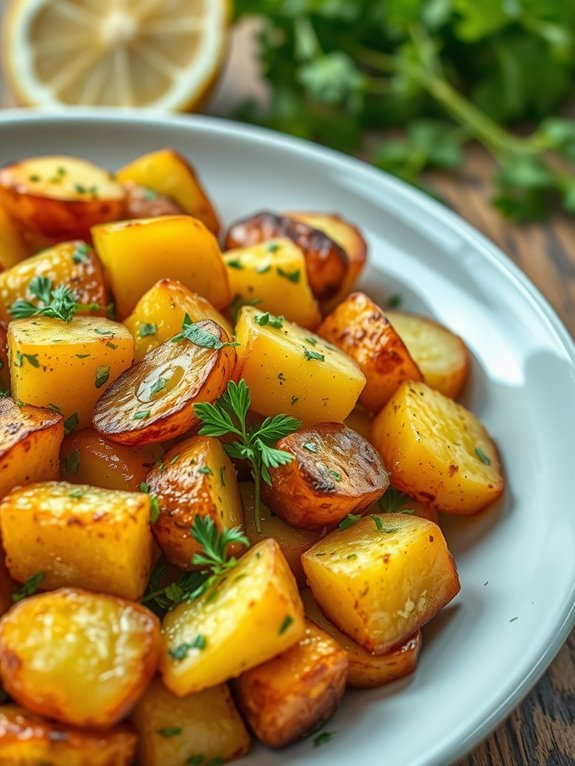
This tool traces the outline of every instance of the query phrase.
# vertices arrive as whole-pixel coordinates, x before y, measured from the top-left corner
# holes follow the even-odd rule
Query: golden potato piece
[[[20,226],[56,241],[78,238],[85,239],[89,237],[90,227],[96,224],[123,218],[125,193],[121,185],[106,171],[86,160],[67,156],[44,156],[25,159],[0,168],[0,203]]]
[[[226,269],[217,240],[201,221],[184,215],[115,222],[94,227],[92,233],[96,250],[102,261],[115,298],[116,308],[119,317],[124,318],[129,315],[142,295],[162,278],[177,279],[189,289],[200,294],[217,309],[222,309],[230,303],[231,298]]]
[[[382,461],[374,447],[359,434],[341,423],[318,423],[313,426],[303,427],[279,440],[276,447],[293,455],[291,463],[270,469],[272,485],[262,484],[262,497],[271,510],[292,526],[318,530],[328,526],[333,526],[350,513],[361,514],[384,493],[389,484],[389,476]]]
[[[62,285],[70,289],[81,306],[77,313],[93,316],[107,315],[108,294],[104,279],[102,268],[92,248],[81,240],[58,244],[13,266],[0,274],[0,320],[8,322],[14,318],[11,309],[17,300],[27,300],[38,306],[43,305],[30,289],[30,284],[39,277],[50,279],[52,288]]]
[[[384,654],[401,645],[456,595],[460,587],[456,568],[442,533],[438,526],[422,518],[400,513],[365,516],[353,526],[333,532],[302,555],[302,564],[314,597],[324,613],[345,633],[370,652]]]
[[[440,511],[461,515],[469,515],[477,512],[492,502],[504,491],[504,481],[496,446],[483,426],[469,410],[423,383],[404,383],[373,422],[371,441],[380,452],[391,476],[391,482],[397,488]]]
[[[0,270],[6,270],[20,262],[30,254],[22,237],[21,236],[15,223],[0,204]]]
[[[176,215],[186,212],[170,198],[164,195],[160,195],[147,188],[130,181],[128,181],[122,184],[124,188],[126,196],[125,206],[127,219],[134,219],[153,218],[168,215]]]
[[[304,212],[299,211],[286,213],[290,219],[301,222],[326,234],[329,238],[342,247],[348,256],[349,264],[347,273],[339,290],[324,306],[324,310],[329,310],[343,299],[350,293],[359,277],[367,261],[367,244],[359,229],[348,221],[336,214],[328,214],[320,212]]]
[[[267,539],[247,551],[241,558],[237,566],[220,577],[208,592],[195,601],[181,603],[165,616],[162,627],[163,646],[161,662],[161,671],[164,683],[176,696],[184,696],[218,684],[264,662],[297,642],[304,633],[303,609],[294,578],[275,540]]]
[[[125,319],[124,323],[135,339],[135,362],[141,361],[147,353],[165,341],[175,336],[180,332],[186,313],[194,323],[206,319],[214,321],[225,329],[230,339],[233,334],[231,325],[206,299],[188,289],[176,280],[162,279],[141,297],[130,316]]]
[[[326,316],[317,331],[320,336],[334,344],[352,358],[360,367],[366,378],[366,384],[359,398],[360,403],[369,411],[378,412],[405,380],[422,380],[422,374],[410,355],[405,345],[380,308],[363,293],[357,292],[351,295]]]
[[[165,195],[175,202],[183,212],[201,220],[211,232],[217,235],[219,231],[219,221],[215,210],[201,183],[193,166],[177,150],[166,148],[142,156],[119,169],[116,174],[117,180],[124,184],[130,180],[160,195]]]
[[[32,711],[75,726],[110,727],[124,717],[144,691],[157,669],[160,638],[157,617],[143,606],[111,596],[67,588],[30,597],[18,603],[0,619],[0,670],[5,688],[15,701]]]
[[[225,245],[228,250],[247,247],[259,243],[277,239],[290,239],[301,249],[304,255],[308,280],[312,291],[318,301],[324,302],[334,297],[339,291],[347,275],[349,268],[349,259],[344,249],[326,234],[306,223],[267,211],[264,211],[236,222],[231,226],[226,236]]]
[[[315,601],[309,588],[300,592],[304,606],[306,617],[322,629],[342,647],[347,653],[349,664],[347,679],[347,686],[355,688],[375,688],[399,679],[411,674],[416,668],[421,647],[421,631],[416,632],[397,648],[383,655],[377,655],[370,653],[342,632],[329,620],[325,616]]]
[[[152,538],[150,528],[150,499],[147,494],[103,489],[64,482],[45,482],[15,489],[0,502],[0,525],[8,569],[14,579],[23,583],[38,572],[43,572],[42,588],[49,590],[66,586],[85,588],[138,601],[145,589],[152,565]]]
[[[225,252],[224,256],[232,293],[235,301],[251,305],[257,305],[258,310],[284,316],[288,320],[306,328],[316,328],[320,321],[319,308],[310,287],[307,276],[304,255],[300,248],[290,240],[279,239]]]
[[[385,314],[405,344],[421,372],[425,381],[430,387],[438,390],[450,398],[458,398],[467,378],[469,367],[469,353],[462,339],[441,325],[430,319],[400,311],[386,310]]]
[[[128,330],[121,324],[99,317],[76,317],[67,323],[57,319],[40,316],[10,322],[8,333],[10,372],[14,399],[41,407],[47,407],[63,414],[65,419],[64,425],[67,432],[90,425],[94,407],[102,393],[133,363],[134,341]]]
[[[100,488],[135,492],[146,479],[148,473],[159,456],[159,450],[149,446],[137,447],[130,447],[110,441],[93,429],[84,429],[72,433],[65,438],[60,451],[62,479],[77,484],[84,484]]]
[[[121,724],[105,731],[75,728],[48,720],[19,706],[10,704],[0,706],[0,761],[3,766],[38,766],[42,764],[58,766],[130,766],[133,762],[136,750],[136,733],[130,725]]]
[[[93,424],[97,431],[114,441],[126,444],[149,444],[170,439],[182,435],[199,422],[192,406],[198,402],[214,402],[225,389],[233,371],[236,354],[224,329],[211,320],[203,320],[193,325],[202,335],[211,337],[210,346],[200,345],[185,338],[177,341],[169,340],[149,352],[141,362],[125,372],[98,401],[94,410]]]
[[[341,422],[352,410],[365,383],[365,377],[353,360],[339,350],[316,335],[285,320],[278,327],[268,322],[262,312],[253,307],[244,306],[240,311],[236,332],[238,343],[238,361],[234,375],[235,379],[244,378],[250,390],[253,409],[262,415],[271,416],[282,413],[293,416],[308,424],[314,424],[319,420]]]
[[[235,681],[234,686],[239,707],[249,725],[260,741],[272,748],[281,748],[302,738],[321,727],[335,712],[345,689],[349,662],[346,651],[323,630],[312,622],[306,621],[305,633],[298,643],[276,657],[244,673]]]
[[[193,555],[202,551],[201,547],[191,535],[191,528],[196,516],[209,516],[220,533],[225,528],[244,527],[242,507],[233,465],[218,439],[206,436],[195,436],[177,444],[165,454],[160,465],[150,472],[147,479],[150,492],[158,497],[161,513],[153,529],[155,539],[168,561],[185,570],[197,568],[191,564]],[[227,548],[228,555],[239,555],[243,549],[243,545],[235,543]]]
[[[180,764],[219,764],[239,758],[249,751],[250,737],[233,701],[228,687],[224,684],[181,698],[170,693],[158,678],[153,681],[133,711],[131,718],[138,732],[138,766],[176,766]]]
[[[41,481],[57,479],[59,471],[59,452],[64,434],[63,419],[61,415],[53,411],[32,406],[18,406],[10,397],[2,397],[0,401],[0,498],[4,497],[14,487]]]
[[[320,539],[321,531],[294,528],[285,522],[261,502],[259,506],[261,531],[257,531],[255,523],[255,509],[254,486],[252,482],[243,481],[238,484],[243,506],[246,530],[246,534],[251,544],[255,545],[265,539],[272,538],[277,542],[300,588],[305,587],[306,581],[301,562],[301,555]]]

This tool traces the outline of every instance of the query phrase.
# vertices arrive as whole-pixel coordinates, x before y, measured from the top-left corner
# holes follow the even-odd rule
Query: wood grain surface
[[[459,176],[433,175],[430,180],[445,202],[493,241],[517,263],[540,289],[558,313],[571,333],[575,335],[575,218],[556,216],[548,223],[517,227],[504,220],[489,205],[491,191],[489,183],[491,163],[479,147],[468,153],[466,164]],[[536,687],[496,732],[473,752],[455,766],[575,766],[575,632],[573,632],[553,663]],[[212,113],[223,115],[229,113],[231,99],[236,100],[244,95],[259,97],[265,95],[251,75],[253,69],[252,50],[246,35],[235,41],[227,70],[209,109]],[[3,86],[0,77],[0,107],[12,106],[14,102]],[[388,764],[385,766],[409,766],[409,764]],[[487,658],[477,658],[477,662],[485,662]]]

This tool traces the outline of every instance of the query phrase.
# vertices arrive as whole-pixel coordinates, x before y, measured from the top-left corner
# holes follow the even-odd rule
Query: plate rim
[[[53,123],[61,122],[68,125],[75,120],[87,123],[142,123],[169,130],[176,128],[255,140],[259,143],[305,154],[310,158],[361,176],[401,196],[407,204],[424,211],[446,228],[458,234],[473,245],[480,254],[505,274],[539,314],[545,318],[547,325],[565,351],[575,376],[575,340],[549,301],[521,268],[499,247],[458,214],[422,191],[360,159],[312,142],[269,129],[224,118],[200,114],[177,115],[153,110],[124,110],[108,108],[71,107],[66,109],[14,108],[0,110],[0,134],[4,127],[47,121]],[[536,662],[515,689],[503,695],[499,702],[481,722],[473,722],[465,728],[466,732],[463,739],[447,742],[442,752],[435,751],[428,765],[443,766],[463,757],[485,740],[515,709],[538,682],[563,646],[575,624],[575,584],[574,580],[559,620],[549,627],[546,645]]]

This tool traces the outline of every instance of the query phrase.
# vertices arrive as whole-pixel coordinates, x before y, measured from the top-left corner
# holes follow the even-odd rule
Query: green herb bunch
[[[240,117],[347,151],[363,151],[376,165],[414,184],[423,185],[422,174],[428,168],[456,169],[461,163],[463,145],[477,139],[497,161],[494,204],[503,214],[521,222],[544,217],[557,199],[567,211],[575,212],[575,121],[555,115],[575,89],[575,3],[555,0],[325,0],[236,0],[236,19],[256,13],[265,19],[258,37],[259,53],[272,96],[267,110],[249,103],[242,108]],[[393,137],[396,128],[404,128],[404,139],[391,138],[376,146],[368,138],[371,130],[390,130]],[[517,128],[532,127],[528,135],[518,134]]]

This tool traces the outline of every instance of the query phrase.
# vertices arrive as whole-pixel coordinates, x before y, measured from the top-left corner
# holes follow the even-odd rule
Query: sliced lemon
[[[12,0],[5,20],[3,46],[4,66],[8,81],[16,97],[24,104],[38,106],[87,105],[181,110],[192,109],[200,104],[216,77],[225,49],[230,13],[228,0]]]

